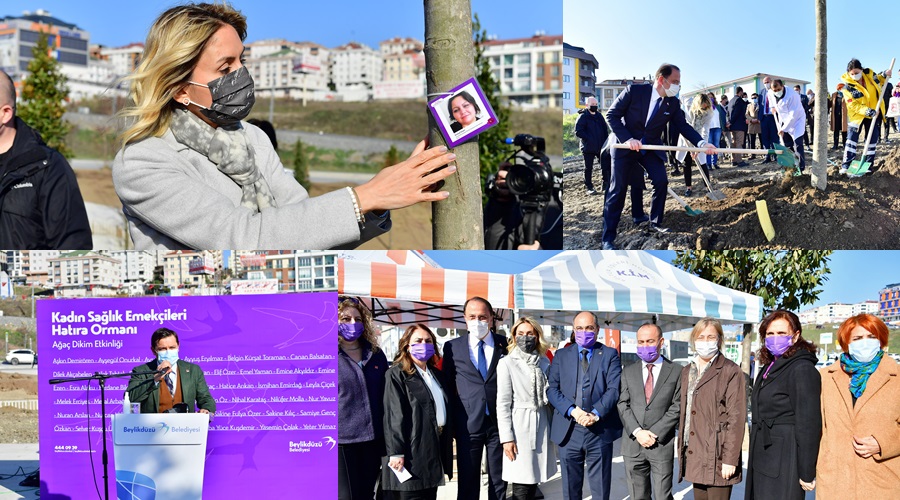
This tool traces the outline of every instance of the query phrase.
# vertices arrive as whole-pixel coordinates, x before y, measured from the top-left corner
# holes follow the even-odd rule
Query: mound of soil
[[[695,165],[693,175],[693,196],[684,199],[691,208],[702,210],[702,214],[692,217],[671,197],[667,198],[664,224],[671,232],[661,234],[651,230],[647,223],[636,226],[631,222],[629,200],[624,209],[616,243],[621,249],[705,249],[716,250],[736,248],[803,249],[900,249],[900,141],[879,145],[875,163],[876,172],[852,179],[837,174],[843,151],[829,151],[828,183],[825,192],[811,186],[809,173],[794,178],[775,163],[759,164],[761,157],[753,157],[750,167],[736,168],[725,162],[720,170],[712,171],[713,188],[721,190],[726,196],[726,200],[714,201],[705,197],[707,191]],[[579,158],[564,164],[565,219],[564,244],[566,249],[597,249],[601,244],[603,196],[587,196],[583,183],[583,161]],[[756,212],[756,200],[765,200],[777,236],[770,242],[766,240]],[[669,185],[680,196],[685,190],[683,176],[674,176],[669,172]],[[644,198],[645,213],[649,214],[651,187],[648,180]],[[595,166],[595,185],[599,186],[599,167]],[[807,155],[807,173],[811,167],[812,160]]]
[[[12,374],[0,373],[0,399],[18,399],[20,398],[4,397],[1,395],[4,393],[10,393],[14,392],[18,394],[22,394],[26,396],[20,399],[26,399],[37,396],[37,377],[33,375],[27,375],[14,373]]]

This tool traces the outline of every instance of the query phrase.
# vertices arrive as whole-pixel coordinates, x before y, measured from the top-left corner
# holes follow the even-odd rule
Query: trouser
[[[885,137],[886,141],[889,137],[889,133],[892,127],[894,131],[897,131],[896,123],[894,117],[887,117],[884,121]]]
[[[748,136],[749,141],[750,149],[756,149],[756,143],[757,139],[760,135],[756,133],[749,133]]]
[[[849,168],[850,164],[856,159],[858,151],[858,143],[861,138],[864,143],[866,136],[861,132],[865,129],[867,135],[869,126],[873,126],[871,118],[866,118],[859,124],[848,124],[848,135],[845,148],[842,168]],[[872,137],[865,155],[865,161],[874,165],[875,153],[879,138],[879,130],[881,127],[881,117],[879,116],[874,125],[874,129],[872,133]]]
[[[604,211],[604,224],[602,238],[603,242],[614,243],[617,232],[617,228],[625,202],[625,192],[629,184],[632,190],[632,216],[636,218],[643,215],[642,199],[643,189],[643,172],[647,171],[653,187],[650,216],[651,222],[655,224],[662,224],[668,184],[666,169],[662,159],[654,151],[645,151],[617,150],[613,159],[613,168],[612,177]]]
[[[637,457],[624,457],[625,468],[630,498],[636,500],[672,500],[673,468],[673,454],[669,453],[667,458],[660,459],[651,454],[641,450]]]
[[[774,115],[770,114],[767,115],[763,114],[760,119],[761,131],[761,139],[763,147],[767,149],[771,149],[774,143],[778,141],[777,127],[775,121]]]
[[[395,500],[436,500],[438,487],[433,487],[422,490],[414,491],[396,491],[390,492]]]
[[[458,431],[457,438],[458,491],[457,500],[479,500],[481,477],[482,452],[486,449],[487,457],[489,483],[488,490],[488,500],[502,500],[506,498],[506,482],[502,480],[502,462],[503,450],[500,441],[496,418],[494,415],[486,415],[482,427],[478,432],[470,433],[465,428],[465,423],[460,424],[464,428]]]
[[[702,485],[695,483],[693,487],[694,500],[729,500],[731,494],[732,486],[712,486]]]
[[[840,147],[842,148],[846,147],[847,136],[847,132],[838,130],[837,129],[833,131],[833,148],[837,148],[839,144],[839,136],[842,137],[842,142],[840,142]]]
[[[524,484],[512,483],[512,500],[534,500],[536,495],[537,488],[538,484]]]
[[[793,139],[789,133],[785,132],[782,136],[782,145],[788,148],[795,150],[799,156],[799,168],[802,173],[805,169],[805,161],[804,138],[805,134]]]
[[[380,472],[381,458],[384,452],[384,444],[378,440],[359,443],[338,445],[339,500],[372,500],[375,495],[375,484]]]
[[[603,442],[601,438],[583,426],[576,424],[572,430],[568,439],[565,444],[559,446],[560,460],[562,475],[563,496],[564,500],[581,500],[585,473],[585,465],[587,465],[587,475],[593,500],[609,500],[610,494],[612,451],[613,447],[612,443]]]
[[[721,140],[722,132],[722,128],[711,128],[709,131],[708,142],[719,149]],[[718,166],[718,154],[715,154],[707,157],[707,165]]]
[[[732,140],[732,144],[737,148],[742,148],[744,144],[744,140],[746,132],[744,131],[731,131]],[[739,153],[732,153],[732,159],[733,163],[738,163],[743,161],[743,154]]]
[[[608,191],[610,179],[611,163],[610,150],[606,150],[601,153],[583,153],[584,163],[585,163],[584,180],[586,189],[590,190],[594,190],[593,177],[593,168],[594,158],[599,164],[601,172],[601,178],[604,197]]]
[[[689,155],[685,158],[684,167],[684,176],[685,186],[689,189],[692,185],[692,169],[694,162],[692,157]],[[704,153],[698,153],[697,165],[699,169],[703,169],[703,172],[708,179],[710,176],[709,170],[706,164]]]

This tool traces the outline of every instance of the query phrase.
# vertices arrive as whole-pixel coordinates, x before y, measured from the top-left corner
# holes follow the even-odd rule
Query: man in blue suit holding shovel
[[[662,225],[668,182],[665,166],[665,155],[663,151],[641,151],[642,145],[663,145],[662,133],[670,123],[689,142],[699,147],[706,147],[706,155],[716,154],[716,148],[705,141],[687,122],[677,95],[680,88],[680,68],[671,64],[664,64],[657,70],[655,83],[631,85],[620,94],[607,113],[607,120],[618,141],[629,146],[629,150],[621,149],[614,150],[612,179],[605,207],[602,240],[602,250],[614,250],[617,228],[625,202],[625,188],[633,176],[641,174],[640,168],[647,172],[653,188],[650,217],[634,218],[636,224],[650,220],[652,230],[660,232],[669,231]]]

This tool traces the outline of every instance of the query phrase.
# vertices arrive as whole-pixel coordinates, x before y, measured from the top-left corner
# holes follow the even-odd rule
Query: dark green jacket
[[[195,412],[195,406],[200,409],[205,409],[212,413],[216,411],[216,404],[211,395],[202,370],[199,366],[179,359],[177,363],[177,379],[181,387],[183,400],[188,406],[188,412]],[[154,376],[150,374],[134,375],[133,373],[126,390],[132,403],[141,403],[141,413],[157,413],[159,408],[159,397],[160,391],[159,384],[151,381],[144,382]],[[157,370],[158,360],[154,360],[136,367],[131,372],[144,372]]]

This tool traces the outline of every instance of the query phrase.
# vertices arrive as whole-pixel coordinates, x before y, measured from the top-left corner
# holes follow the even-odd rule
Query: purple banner
[[[49,498],[97,499],[92,474],[102,491],[103,481],[100,392],[97,381],[49,385],[50,378],[75,377],[128,372],[153,358],[149,337],[160,326],[174,330],[180,338],[179,358],[201,366],[218,410],[209,427],[203,498],[278,498],[314,484],[316,498],[337,498],[337,424],[336,293],[280,294],[282,295],[45,300],[38,302],[38,341],[41,345],[41,358],[38,366],[41,496]],[[106,382],[106,414],[122,412],[128,376]],[[110,497],[116,498],[116,488],[111,421],[107,422],[108,433]]]

